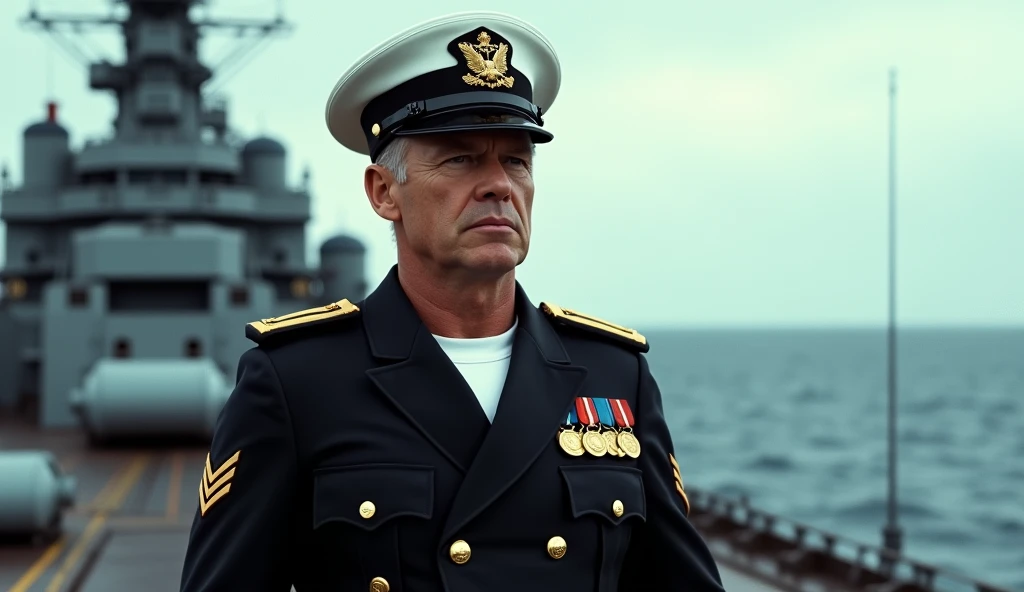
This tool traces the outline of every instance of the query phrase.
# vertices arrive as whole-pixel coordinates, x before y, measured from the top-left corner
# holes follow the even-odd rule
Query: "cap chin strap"
[[[400,125],[408,125],[429,116],[439,115],[449,111],[455,112],[465,110],[462,108],[479,108],[495,107],[517,111],[538,125],[544,125],[541,115],[542,109],[531,102],[517,95],[507,93],[486,91],[476,91],[449,95],[412,102],[381,121],[381,136],[386,135]]]

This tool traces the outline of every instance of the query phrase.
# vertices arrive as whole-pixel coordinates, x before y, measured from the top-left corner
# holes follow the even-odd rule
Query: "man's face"
[[[407,179],[404,184],[390,184],[388,191],[397,211],[396,230],[406,247],[418,257],[446,270],[461,270],[476,276],[498,276],[512,270],[525,259],[529,248],[534,187],[532,171],[532,144],[527,132],[492,130],[479,132],[437,134],[410,137],[406,156]]]

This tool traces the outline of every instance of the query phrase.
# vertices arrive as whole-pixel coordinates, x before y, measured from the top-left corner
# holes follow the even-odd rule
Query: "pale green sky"
[[[365,50],[404,27],[448,12],[486,8],[515,13],[539,27],[555,44],[563,64],[562,91],[546,119],[556,141],[538,150],[533,249],[518,275],[536,303],[544,298],[625,324],[747,325],[882,324],[886,318],[887,76],[890,65],[899,68],[900,318],[913,324],[1024,324],[1024,270],[1017,263],[1024,250],[1024,34],[1024,4],[1018,0],[939,1],[923,0],[674,2],[646,0],[600,4],[527,0],[511,5],[393,0],[387,3],[287,0],[284,11],[297,27],[292,35],[272,43],[227,84],[231,123],[244,133],[268,132],[287,144],[293,183],[306,163],[312,168],[316,218],[309,228],[314,243],[341,229],[362,238],[370,247],[369,282],[375,285],[395,260],[388,226],[371,212],[360,183],[366,160],[336,145],[323,124],[324,101],[338,76]],[[74,142],[106,132],[114,108],[110,96],[88,92],[86,72],[49,41],[16,25],[28,6],[27,0],[0,2],[0,51],[5,59],[0,115],[0,155],[20,181],[20,130],[42,115],[50,62],[55,95]],[[272,0],[220,0],[215,13],[248,16],[273,14]],[[40,0],[43,9],[104,9],[100,0]],[[117,57],[115,36],[90,37],[90,42]]]

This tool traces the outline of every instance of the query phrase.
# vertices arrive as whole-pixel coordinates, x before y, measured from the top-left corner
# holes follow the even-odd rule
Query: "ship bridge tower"
[[[203,123],[211,124],[223,131],[223,112],[205,112],[202,107],[201,86],[213,77],[213,71],[201,63],[198,57],[199,25],[189,19],[189,10],[196,0],[123,0],[131,11],[122,25],[126,59],[124,64],[116,65],[106,62],[93,64],[90,70],[90,84],[93,89],[114,91],[120,102],[115,127],[116,135],[127,140],[151,139],[155,142],[171,140],[198,140]]]
[[[23,185],[4,189],[0,199],[0,219],[7,227],[7,260],[0,272],[5,288],[0,307],[0,408],[22,405],[35,410],[44,427],[83,424],[95,438],[124,435],[208,434],[233,380],[238,357],[252,345],[244,336],[245,323],[323,303],[311,287],[322,283],[320,271],[306,264],[306,246],[311,197],[306,186],[290,186],[287,180],[287,150],[270,136],[241,141],[230,129],[226,103],[215,95],[246,54],[272,35],[291,28],[283,19],[209,19],[202,0],[113,0],[108,15],[45,15],[32,8],[25,23],[55,36],[65,36],[63,45],[88,68],[90,88],[113,94],[117,108],[110,136],[70,149],[69,132],[51,104],[46,119],[25,129]],[[103,28],[115,30],[123,43],[123,60],[92,59],[70,39]],[[200,44],[206,32],[228,32],[238,41],[221,61],[207,65],[200,58]],[[362,273],[362,264],[346,259],[345,269]],[[357,287],[362,278],[346,280]]]

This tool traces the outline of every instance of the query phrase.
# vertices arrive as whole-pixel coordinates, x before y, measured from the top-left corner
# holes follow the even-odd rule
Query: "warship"
[[[6,227],[6,258],[0,276],[0,590],[23,592],[177,590],[208,441],[220,409],[231,391],[237,358],[250,346],[243,329],[248,322],[346,299],[359,302],[366,294],[364,244],[349,235],[337,235],[321,243],[317,268],[305,263],[311,199],[307,172],[300,187],[288,185],[286,147],[268,136],[242,140],[230,131],[226,103],[210,93],[210,82],[226,65],[208,66],[200,60],[199,43],[205,32],[227,31],[250,43],[290,29],[285,19],[214,19],[196,14],[203,0],[113,0],[109,15],[43,14],[32,7],[24,24],[62,39],[99,28],[113,29],[123,39],[124,61],[87,63],[90,89],[113,92],[118,107],[112,137],[73,148],[55,103],[49,103],[43,119],[24,128],[22,175],[16,187],[5,167],[0,188],[0,219]],[[712,547],[728,591],[1005,591],[902,556],[895,529],[883,547],[870,546],[753,508],[749,503],[687,484],[692,520]]]

